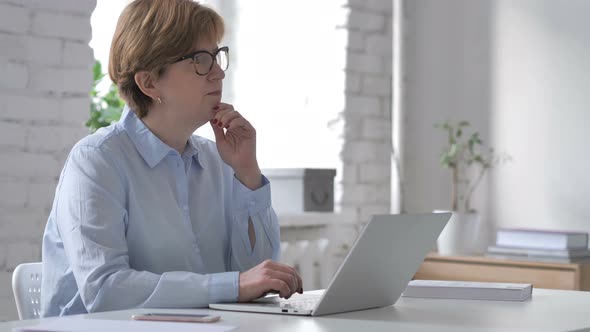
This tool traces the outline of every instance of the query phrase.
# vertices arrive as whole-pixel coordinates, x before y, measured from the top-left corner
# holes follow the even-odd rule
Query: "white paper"
[[[220,323],[189,323],[169,322],[147,321],[120,320],[87,319],[79,318],[59,318],[54,320],[50,320],[46,322],[42,320],[39,324],[26,327],[13,328],[13,332],[37,332],[41,331],[46,332],[117,332],[121,331],[130,332],[134,331],[149,332],[160,332],[164,331],[169,332],[220,332],[232,330],[237,326],[223,325]]]

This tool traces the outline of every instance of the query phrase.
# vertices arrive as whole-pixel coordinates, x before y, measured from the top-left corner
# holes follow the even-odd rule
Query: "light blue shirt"
[[[174,308],[204,307],[210,303],[237,301],[239,285],[239,271],[244,271],[268,259],[278,260],[280,251],[279,228],[277,217],[271,206],[270,184],[264,176],[262,188],[253,191],[244,186],[235,176],[233,170],[221,160],[214,142],[192,135],[182,156],[153,134],[127,107],[119,122],[102,129],[78,142],[71,151],[63,168],[44,235],[42,248],[43,268],[41,309],[43,317],[143,307]],[[255,248],[251,247],[248,232],[249,217],[253,224],[256,237]]]

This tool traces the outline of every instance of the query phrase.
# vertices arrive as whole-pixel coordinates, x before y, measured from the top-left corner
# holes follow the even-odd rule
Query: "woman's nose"
[[[221,80],[225,78],[225,73],[217,63],[214,63],[213,67],[210,72],[208,76],[209,79],[212,80]]]

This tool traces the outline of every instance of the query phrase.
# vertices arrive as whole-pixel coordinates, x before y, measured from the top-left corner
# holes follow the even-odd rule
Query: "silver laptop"
[[[316,316],[388,306],[396,302],[423,261],[426,255],[434,246],[436,240],[451,216],[451,213],[377,215],[367,224],[329,284],[326,290],[305,292],[301,294],[294,294],[289,300],[281,299],[276,295],[262,298],[249,303],[221,303],[208,305],[212,309],[297,315],[307,315]]]

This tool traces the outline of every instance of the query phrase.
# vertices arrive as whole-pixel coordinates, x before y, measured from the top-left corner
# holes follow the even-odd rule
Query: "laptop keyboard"
[[[313,310],[316,306],[319,301],[321,296],[317,295],[305,295],[295,294],[289,299],[282,299],[277,296],[269,297],[260,299],[253,301],[260,305],[276,307],[276,306],[280,306],[281,308],[285,308],[301,310]]]
[[[313,310],[316,306],[319,301],[319,298],[315,298],[311,299],[296,299],[282,300],[279,305],[283,308],[295,309],[302,310]]]

